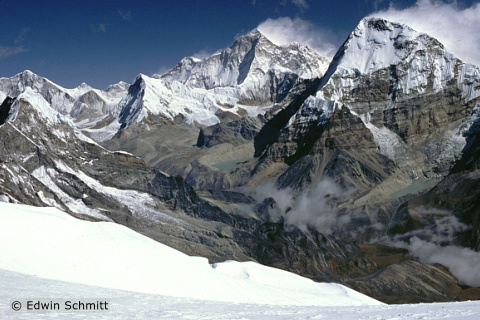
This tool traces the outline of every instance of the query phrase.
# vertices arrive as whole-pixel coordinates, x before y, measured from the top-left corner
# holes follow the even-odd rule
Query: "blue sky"
[[[331,54],[345,39],[361,18],[379,11],[387,15],[419,16],[418,21],[425,20],[425,15],[418,11],[423,4],[427,13],[441,9],[451,15],[458,13],[473,14],[477,13],[478,1],[389,0],[237,0],[211,0],[197,1],[175,0],[156,1],[138,0],[82,0],[0,0],[0,77],[10,77],[19,72],[28,69],[65,87],[72,88],[84,82],[101,89],[122,80],[130,83],[138,73],[150,75],[172,68],[182,57],[193,55],[203,57],[230,45],[236,37],[260,26],[275,35],[275,31],[283,30],[275,36],[284,36],[288,40],[304,41],[326,54]],[[457,19],[459,27],[465,19]]]

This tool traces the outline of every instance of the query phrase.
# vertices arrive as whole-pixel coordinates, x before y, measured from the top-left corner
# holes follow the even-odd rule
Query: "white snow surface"
[[[232,261],[210,265],[206,258],[191,257],[139,234],[123,226],[108,222],[90,222],[77,219],[55,208],[47,207],[42,208],[4,203],[0,203],[0,269],[18,272],[40,278],[92,285],[100,287],[167,296],[193,299],[239,303],[304,306],[309,305],[326,306],[381,305],[378,301],[338,284],[328,283],[319,283],[288,272],[250,262],[241,263]]]
[[[43,165],[33,171],[32,175],[53,192],[60,200],[66,206],[73,212],[79,214],[83,214],[91,216],[98,219],[110,221],[112,220],[101,214],[99,210],[95,209],[92,209],[85,205],[81,199],[76,199],[72,198],[60,188],[56,185],[53,179],[57,173],[54,169],[48,168],[47,170]],[[42,197],[42,201],[47,205],[51,205],[53,200],[48,198]]]
[[[371,114],[367,113],[359,117],[368,129],[373,133],[374,140],[377,144],[379,148],[379,153],[393,160],[399,159],[401,155],[406,153],[406,148],[405,144],[399,136],[384,126],[380,128],[377,127],[370,122],[370,115]]]
[[[194,319],[198,320],[225,319],[248,319],[257,320],[280,319],[288,320],[295,319],[340,319],[345,320],[390,319],[454,319],[475,320],[480,317],[480,302],[474,302],[422,304],[400,305],[339,306],[298,306],[276,305],[250,304],[235,302],[210,301],[182,298],[109,289],[81,284],[44,279],[26,274],[13,272],[0,269],[0,280],[2,284],[0,292],[0,318],[5,319],[116,319]],[[76,301],[87,299],[109,300],[109,311],[83,311],[69,312],[45,311],[31,312],[13,311],[11,305],[13,301],[20,301],[41,299],[45,301],[59,298]]]
[[[50,107],[49,103],[39,94],[30,87],[26,87],[24,92],[20,94],[17,98],[20,101],[26,101],[35,108],[40,116],[45,120],[53,124],[59,123],[60,115],[57,111]],[[14,103],[11,113],[7,121],[11,120],[14,121],[19,111],[20,107],[18,103]]]

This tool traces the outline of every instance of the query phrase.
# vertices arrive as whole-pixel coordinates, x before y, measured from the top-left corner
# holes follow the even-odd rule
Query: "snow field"
[[[294,319],[340,319],[344,320],[383,319],[456,319],[476,320],[480,318],[480,302],[475,302],[397,305],[355,306],[294,306],[249,304],[234,302],[206,301],[203,300],[172,297],[108,289],[80,284],[44,279],[29,275],[4,270],[0,270],[0,318],[5,319],[87,319],[198,319],[254,319],[258,320],[279,319],[289,320]],[[109,311],[79,312],[16,312],[11,309],[11,302],[22,298],[51,299],[59,297],[66,299],[109,299]]]
[[[318,283],[282,270],[263,266],[252,262],[241,263],[232,261],[210,265],[205,258],[191,257],[139,234],[123,226],[107,222],[89,222],[76,219],[55,208],[39,208],[22,205],[0,203],[0,269],[9,270],[43,278],[98,286],[108,288],[176,297],[214,301],[276,305],[309,305],[332,306],[365,305],[380,305],[380,302],[338,284]]]

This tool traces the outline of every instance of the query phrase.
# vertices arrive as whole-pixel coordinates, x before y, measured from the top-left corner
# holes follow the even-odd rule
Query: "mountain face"
[[[480,289],[463,289],[458,283],[469,284],[439,265],[411,259],[408,249],[417,238],[437,245],[458,246],[479,251],[478,172],[478,143],[480,80],[479,69],[454,57],[436,40],[405,25],[378,19],[363,19],[328,65],[327,60],[301,44],[277,46],[256,30],[239,38],[228,48],[203,60],[187,57],[164,75],[139,75],[130,86],[121,82],[101,91],[84,84],[69,90],[27,71],[8,79],[0,78],[0,132],[4,141],[0,148],[0,201],[57,207],[83,219],[117,222],[191,255],[205,256],[214,262],[230,259],[250,260],[292,271],[319,281],[337,281],[389,303],[480,298]],[[453,226],[446,231],[437,227],[448,222]]]
[[[51,108],[40,94],[29,88],[15,99],[2,105],[2,111],[9,103],[7,120],[0,126],[0,133],[4,139],[0,158],[1,200],[7,202],[56,207],[79,218],[96,221],[109,221],[119,223],[187,253],[207,257],[214,262],[232,259],[243,261],[251,259],[261,261],[276,256],[277,249],[298,252],[292,239],[310,244],[302,249],[304,255],[322,252],[315,261],[309,262],[310,267],[323,274],[324,279],[330,277],[322,272],[327,266],[324,262],[332,257],[343,260],[348,256],[359,255],[361,251],[353,245],[319,236],[311,239],[297,229],[285,230],[279,225],[264,226],[262,221],[252,220],[233,212],[225,211],[211,202],[205,200],[180,178],[171,177],[152,167],[148,166],[139,158],[124,152],[111,152],[101,147],[79,131],[72,129],[71,121]],[[239,194],[219,192],[216,197],[228,198],[232,205],[248,204],[253,200]],[[282,262],[291,268],[301,268],[296,260]],[[280,246],[271,244],[266,238],[275,239]]]
[[[255,153],[262,156],[265,161],[286,163],[289,167],[283,172],[278,180],[278,185],[300,190],[325,177],[333,178],[343,189],[354,189],[357,195],[353,207],[367,206],[367,217],[373,224],[379,223],[387,208],[379,208],[377,204],[388,205],[401,194],[399,184],[411,184],[418,181],[425,183],[425,187],[449,174],[456,160],[460,158],[466,142],[464,136],[474,121],[480,94],[479,90],[480,73],[477,67],[464,63],[447,52],[440,43],[427,35],[415,31],[406,26],[378,19],[364,19],[339,50],[315,94],[308,97],[291,117],[283,121],[284,126],[269,144],[260,143],[262,136],[257,136]]]
[[[324,123],[333,113],[335,109],[333,101],[343,104],[363,121],[375,137],[380,153],[393,160],[403,158],[410,160],[406,153],[416,151],[408,149],[417,136],[422,136],[423,140],[415,149],[436,149],[425,140],[437,133],[447,146],[433,155],[424,150],[416,157],[440,159],[458,154],[463,146],[458,143],[468,125],[463,125],[469,118],[480,94],[479,88],[480,73],[477,67],[464,63],[447,52],[439,42],[427,35],[416,32],[406,26],[376,19],[363,20],[339,50],[328,70],[315,96],[310,97],[290,120],[289,127],[296,126],[307,127],[312,123]],[[435,173],[422,172],[430,176],[444,173],[449,168],[439,168]],[[296,132],[304,136],[309,134],[308,130],[302,129]],[[412,165],[407,161],[401,161],[406,165]]]
[[[172,120],[182,116],[190,124],[195,122],[201,125],[212,125],[222,121],[218,113],[228,112],[241,116],[247,114],[255,116],[272,104],[283,100],[291,88],[302,78],[321,77],[327,68],[328,61],[304,45],[294,44],[286,46],[276,46],[258,31],[254,31],[239,38],[228,48],[203,60],[191,57],[184,58],[170,71],[162,75],[154,75],[153,78],[143,75],[138,77],[129,89],[128,96],[120,103],[121,111],[120,122],[124,128],[135,122],[140,122],[150,114]]]
[[[35,91],[47,102],[49,106],[60,114],[73,121],[76,127],[82,130],[94,139],[99,141],[112,136],[118,130],[119,126],[113,120],[118,116],[118,104],[125,94],[128,85],[123,82],[112,85],[105,91],[92,88],[84,83],[73,89],[67,89],[60,86],[27,70],[11,78],[0,78],[0,87],[1,97],[17,97],[22,93],[29,88]]]
[[[289,87],[283,87],[296,78],[308,79],[323,76],[328,66],[328,61],[307,47],[295,43],[285,46],[279,46],[275,45],[258,31],[254,30],[248,34],[239,38],[228,48],[204,60],[200,60],[190,57],[184,59],[170,71],[159,77],[170,82],[178,81],[191,87],[208,89],[239,86],[241,90],[241,99],[248,100],[272,101],[277,102],[282,100],[284,96],[283,92],[288,92]]]

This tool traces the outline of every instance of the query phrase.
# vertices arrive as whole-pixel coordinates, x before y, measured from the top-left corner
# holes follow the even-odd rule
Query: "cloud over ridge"
[[[335,44],[335,35],[332,31],[315,26],[314,24],[306,20],[299,18],[281,17],[276,19],[272,19],[270,18],[259,24],[257,28],[262,33],[271,41],[277,45],[284,45],[295,42],[307,45],[314,50],[323,56],[332,58],[338,48]]]

